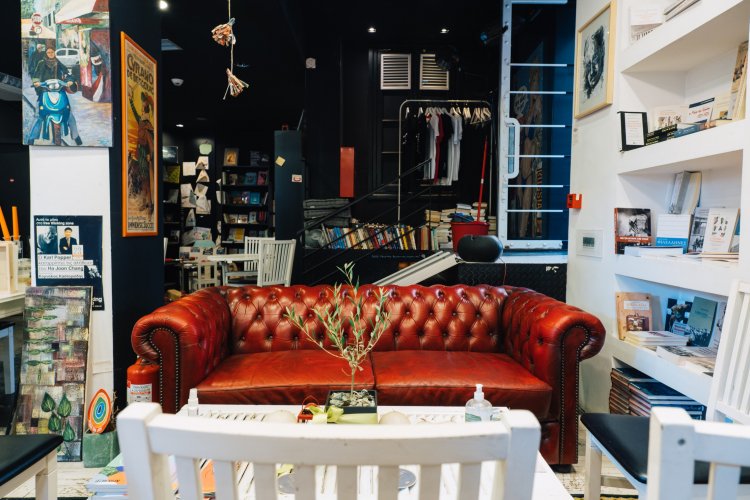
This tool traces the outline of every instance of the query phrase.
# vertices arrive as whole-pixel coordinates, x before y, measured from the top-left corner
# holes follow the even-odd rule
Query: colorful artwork
[[[77,0],[21,0],[23,118],[23,143],[30,145],[79,146],[112,147],[112,98],[110,50],[109,0],[93,0],[84,2]]]
[[[155,60],[123,32],[121,36],[122,48],[122,69],[123,163],[123,236],[150,236],[158,234],[157,193],[157,161],[159,149],[157,147],[157,97],[156,93],[157,77],[157,64]]]
[[[19,396],[11,430],[16,434],[59,434],[63,436],[63,443],[58,450],[58,461],[81,461],[81,444],[84,427],[85,383],[92,297],[92,287],[33,287],[27,289],[25,304],[25,332],[22,353]]]

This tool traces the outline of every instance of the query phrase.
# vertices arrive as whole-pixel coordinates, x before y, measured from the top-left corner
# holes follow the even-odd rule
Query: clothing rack
[[[418,104],[427,106],[432,105],[455,104],[474,105],[483,105],[492,111],[492,106],[487,100],[467,99],[405,99],[399,107],[398,128],[398,173],[397,214],[398,220],[400,220],[401,204],[401,184],[402,180],[401,176],[402,168],[402,123],[404,106],[411,104]],[[492,193],[492,183],[490,183],[488,194],[488,209],[491,205]],[[490,161],[490,179],[492,179],[493,165],[494,161]]]

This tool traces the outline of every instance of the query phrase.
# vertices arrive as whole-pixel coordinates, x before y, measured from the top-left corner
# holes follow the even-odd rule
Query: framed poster
[[[36,285],[41,286],[89,286],[93,288],[93,310],[105,310],[102,280],[103,265],[102,258],[102,216],[36,215],[34,219],[35,254],[36,260]]]
[[[223,162],[224,166],[238,166],[238,162],[239,150],[238,148],[224,148],[224,160]]]
[[[21,30],[21,69],[23,144],[39,146],[112,147],[112,98],[109,1],[48,0],[20,0]]]
[[[122,204],[123,222],[122,233],[123,237],[136,236],[152,236],[158,234],[157,161],[159,154],[157,142],[157,62],[126,34],[121,31],[122,113],[123,120],[122,135],[123,154],[122,177]]]
[[[577,33],[575,64],[574,113],[576,120],[611,104],[613,91],[613,62],[615,35],[615,13],[616,3],[612,0],[579,29]]]

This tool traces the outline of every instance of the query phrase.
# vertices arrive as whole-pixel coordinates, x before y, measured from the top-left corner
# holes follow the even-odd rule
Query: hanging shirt
[[[463,134],[463,119],[461,115],[457,114],[451,114],[452,123],[454,128],[451,143],[451,161],[449,167],[449,180],[452,182],[458,180],[460,165],[461,141]]]
[[[439,150],[437,146],[440,139],[440,122],[436,113],[433,113],[426,116],[430,127],[430,138],[428,144],[428,151],[430,160],[425,178],[430,180],[434,179],[435,173],[437,170],[436,166],[438,158],[437,157]]]

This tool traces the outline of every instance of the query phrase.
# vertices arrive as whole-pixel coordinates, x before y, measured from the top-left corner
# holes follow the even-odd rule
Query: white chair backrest
[[[712,500],[727,500],[737,498],[740,474],[740,466],[750,466],[750,427],[728,423],[700,421],[694,420],[681,408],[657,407],[652,410],[650,424],[647,491],[649,500],[680,500],[693,498],[695,460],[710,463],[709,481],[707,499]]]
[[[293,464],[297,500],[314,499],[323,486],[315,471],[317,465],[336,466],[335,493],[331,491],[325,498],[353,499],[357,497],[358,467],[377,466],[377,498],[396,500],[398,493],[399,465],[417,465],[420,469],[418,484],[421,499],[437,499],[445,485],[453,482],[459,490],[458,499],[479,499],[482,462],[491,462],[488,475],[481,479],[496,500],[524,500],[531,499],[537,451],[540,439],[540,426],[534,415],[524,409],[503,413],[502,421],[447,425],[304,425],[242,421],[223,421],[220,426],[213,419],[162,414],[160,406],[154,403],[132,403],[117,418],[120,444],[125,467],[128,472],[128,497],[143,500],[174,499],[167,455],[174,455],[180,496],[184,500],[203,498],[199,470],[199,459],[213,459],[217,500],[238,500],[236,462],[251,462],[256,499],[277,499],[277,464]],[[444,477],[443,464],[459,464],[457,480]]]
[[[254,254],[259,255],[260,251],[260,241],[274,241],[274,237],[244,237],[244,254]],[[259,261],[255,260],[245,262],[244,267],[244,271],[258,271],[258,262]]]
[[[296,243],[295,240],[274,240],[270,241],[261,241],[259,245],[258,279],[257,286],[281,285],[288,286],[291,284],[291,277]]]
[[[728,418],[737,423],[750,424],[750,284],[736,280],[732,284],[722,329],[717,358],[707,408],[706,420],[715,421],[723,421]]]
[[[196,284],[196,290],[220,285],[220,280],[217,262],[201,259],[196,262],[197,271]]]

